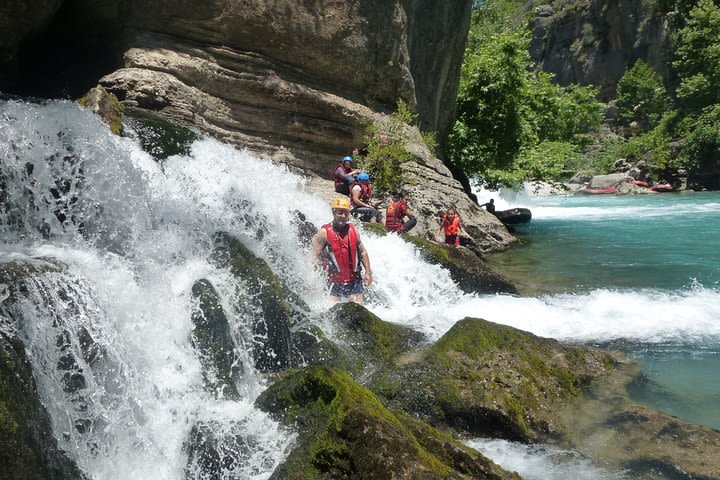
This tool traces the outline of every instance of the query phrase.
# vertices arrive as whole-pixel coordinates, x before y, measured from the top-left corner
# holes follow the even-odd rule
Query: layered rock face
[[[149,111],[200,130],[212,136],[268,157],[310,177],[328,180],[341,157],[362,146],[365,129],[382,112],[391,111],[401,98],[417,113],[421,130],[437,132],[440,142],[452,126],[456,93],[472,1],[438,2],[427,0],[298,2],[291,0],[213,0],[206,2],[172,1],[108,0],[98,3],[80,0],[75,4],[61,3],[54,23],[49,9],[45,19],[24,31],[39,30],[49,23],[48,31],[71,30],[90,35],[80,44],[108,43],[107,58],[117,58],[117,65],[99,83],[121,100],[127,111]],[[421,145],[407,145],[415,160],[405,171],[414,199],[413,210],[422,214],[418,234],[429,237],[437,227],[436,213],[454,204],[461,210],[466,227],[476,225],[483,250],[503,249],[515,240],[498,221],[478,208],[441,160]],[[335,196],[330,182],[313,185],[322,195]],[[0,38],[16,55],[21,40],[12,45]],[[95,18],[96,28],[72,28],[91,24]]]
[[[543,70],[554,73],[558,82],[564,85],[572,83],[591,84],[600,87],[600,94],[606,100],[614,97],[616,84],[627,68],[632,66],[637,59],[642,59],[649,65],[668,83],[670,73],[668,68],[672,22],[672,16],[652,12],[642,0],[613,0],[608,2],[597,0],[571,0],[565,2],[559,7],[544,5],[537,8],[531,25],[533,32],[530,54]]]
[[[208,2],[145,2],[130,0],[126,4],[124,22],[129,28],[123,68],[103,78],[101,83],[130,107],[159,111],[167,117],[197,126],[216,137],[269,154],[296,167],[326,176],[340,157],[360,145],[364,128],[374,111],[392,109],[400,98],[418,110],[422,129],[445,134],[450,126],[458,77],[472,2],[432,2],[424,0],[383,1],[369,0],[358,2],[328,1],[319,5],[288,0],[244,1],[215,0]]]

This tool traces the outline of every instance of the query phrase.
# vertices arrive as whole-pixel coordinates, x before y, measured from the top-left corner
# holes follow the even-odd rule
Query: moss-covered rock
[[[476,478],[517,478],[470,449],[466,448],[428,426],[423,426],[404,415],[398,416],[383,406],[374,394],[351,379],[346,372],[323,366],[313,366],[301,371],[291,371],[268,389],[257,399],[256,405],[285,423],[297,425],[300,431],[297,446],[273,475],[273,479],[453,479]],[[422,433],[424,445],[415,437]]]
[[[174,155],[188,155],[190,151],[190,145],[200,138],[199,134],[190,129],[172,122],[164,118],[146,111],[129,109],[125,121],[128,128],[123,131],[123,136],[128,136],[137,140],[141,148],[157,160],[163,160]]]
[[[108,92],[103,86],[95,86],[76,102],[81,106],[89,108],[97,115],[109,126],[112,133],[119,136],[122,132],[122,123],[124,115],[124,108],[115,95]]]
[[[57,442],[53,435],[50,419],[38,395],[34,378],[21,341],[13,335],[6,333],[8,329],[7,321],[0,316],[0,479],[43,480],[53,478],[73,480],[84,478],[74,462],[67,457],[57,446]]]
[[[346,352],[351,353],[357,357],[360,362],[370,363],[375,365],[393,362],[397,357],[424,341],[426,337],[421,333],[404,326],[397,325],[384,321],[359,304],[352,302],[336,304],[329,312],[340,342],[345,348]]]
[[[414,361],[406,364],[398,369],[376,372],[369,386],[398,408],[417,415],[435,425],[449,426],[478,436],[485,435],[523,441],[546,440],[562,440],[567,428],[557,414],[557,408],[568,403],[596,379],[608,374],[613,369],[614,359],[606,353],[582,347],[567,346],[551,339],[544,339],[516,329],[478,319],[467,318],[458,322],[441,338]]]
[[[309,322],[291,330],[292,348],[291,364],[295,367],[302,367],[320,364],[343,369],[347,371],[356,373],[362,370],[362,362],[357,358],[350,355],[327,337],[320,327]]]
[[[423,259],[432,264],[439,264],[448,270],[452,278],[465,293],[504,293],[517,294],[517,288],[508,280],[491,270],[477,255],[466,248],[449,246],[428,241],[415,236],[408,235],[404,238],[418,247],[422,254]]]
[[[236,385],[243,372],[243,366],[240,359],[232,336],[231,329],[217,293],[209,281],[203,279],[196,282],[192,288],[192,293],[196,302],[192,314],[192,320],[194,327],[192,334],[192,342],[198,353],[203,369],[203,379],[207,388],[219,397],[237,400],[240,396]]]
[[[215,234],[215,249],[212,259],[217,266],[229,268],[232,274],[241,279],[245,285],[249,296],[236,306],[239,312],[250,319],[253,338],[253,355],[256,369],[264,372],[279,371],[290,367],[291,337],[290,327],[296,322],[297,311],[291,306],[301,309],[308,310],[303,301],[279,279],[264,260],[256,256],[237,239],[223,232]]]

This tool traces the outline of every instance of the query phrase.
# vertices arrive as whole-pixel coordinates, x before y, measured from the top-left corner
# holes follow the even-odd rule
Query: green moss
[[[141,110],[131,110],[125,122],[132,127],[133,135],[138,141],[142,149],[158,160],[163,160],[174,155],[190,155],[190,145],[201,137],[196,132],[159,116]]]
[[[86,95],[76,101],[80,106],[87,107],[91,101],[90,96],[95,94],[96,89],[100,91],[97,102],[98,114],[103,121],[109,126],[112,133],[116,135],[121,135],[123,128],[122,124],[124,116],[124,108],[122,104],[116,96],[108,92],[103,87],[96,87]]]
[[[528,347],[525,341],[528,334],[512,328],[480,320],[466,318],[456,323],[443,337],[436,342],[430,350],[430,354],[442,362],[452,361],[448,357],[448,352],[458,352],[473,360],[479,359],[483,354],[492,349],[518,350],[524,350]]]
[[[281,468],[283,478],[310,478],[319,479],[342,478],[394,478],[401,476],[412,478],[458,478],[456,466],[449,463],[450,456],[437,457],[434,448],[425,448],[417,436],[431,436],[435,439],[421,438],[425,445],[449,444],[453,441],[428,426],[420,427],[417,422],[388,410],[371,391],[353,381],[346,372],[322,366],[313,366],[300,371],[292,371],[282,377],[258,398],[256,405],[286,423],[299,425],[301,432],[298,445]],[[460,449],[459,445],[453,445],[453,449]]]
[[[7,442],[17,433],[19,426],[10,412],[7,403],[4,401],[0,401],[0,436],[3,440],[2,443],[4,444]]]
[[[531,435],[525,421],[526,411],[522,402],[511,395],[506,395],[505,400],[505,408],[509,416],[513,418],[516,424],[527,436]]]
[[[564,355],[569,365],[574,366],[585,366],[587,363],[587,359],[588,349],[581,347],[570,347],[565,351]]]
[[[407,350],[409,345],[418,343],[423,338],[422,334],[401,326],[384,321],[362,306],[352,302],[337,304],[330,312],[334,317],[336,323],[345,327],[347,334],[359,353],[375,362],[390,362]]]
[[[450,248],[440,244],[434,243],[416,236],[407,235],[403,238],[420,248],[424,258],[432,263],[445,263],[450,261]]]

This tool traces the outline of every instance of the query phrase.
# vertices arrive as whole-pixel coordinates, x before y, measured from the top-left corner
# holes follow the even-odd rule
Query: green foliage
[[[448,154],[469,175],[481,175],[481,182],[491,188],[516,185],[530,174],[534,175],[565,170],[568,157],[574,161],[584,140],[580,135],[597,127],[602,119],[601,104],[596,99],[597,90],[591,87],[576,86],[564,87],[552,83],[553,75],[535,70],[527,52],[530,36],[527,27],[517,28],[518,14],[512,14],[512,2],[490,2],[474,11],[469,43],[465,56],[458,95],[456,123],[448,139]],[[557,165],[538,165],[532,152],[542,142],[554,142]],[[562,148],[558,143],[567,143]]]
[[[417,114],[413,113],[404,101],[399,100],[396,111],[391,115],[382,117],[368,126],[366,131],[365,140],[367,147],[367,154],[358,158],[358,166],[372,176],[373,189],[381,193],[394,193],[401,188],[404,180],[402,174],[402,164],[413,160],[413,156],[406,148],[406,144],[412,140],[424,143],[430,151],[434,152],[436,147],[435,133],[419,132],[416,127],[410,127],[417,120]]]
[[[626,71],[623,77],[619,80],[617,90],[619,115],[624,125],[628,125],[633,121],[637,122],[645,129],[650,129],[655,127],[668,107],[668,96],[660,77],[643,60],[637,60],[633,67]]]
[[[581,156],[576,147],[568,142],[560,142],[546,141],[531,147],[522,151],[518,157],[517,164],[524,178],[554,180],[562,180],[567,178],[576,172],[581,164]]]
[[[697,175],[703,171],[703,163],[717,157],[720,150],[720,106],[716,106],[713,110],[702,116],[694,123],[694,127],[687,136],[683,139],[683,146],[678,159],[680,166],[686,169],[691,176]]]
[[[714,104],[720,103],[720,62],[720,8],[711,0],[699,0],[696,6],[690,10],[685,26],[679,30],[675,38],[676,48],[675,53],[677,58],[673,63],[681,80],[676,93],[680,104],[684,109],[698,110]]]
[[[461,74],[461,80],[458,94],[456,123],[448,139],[448,150],[453,160],[470,175],[491,170],[507,170],[520,150],[525,136],[525,127],[522,115],[526,70],[529,60],[527,52],[528,38],[524,33],[501,33],[491,36],[475,50],[467,50]],[[493,181],[486,178],[486,183]]]

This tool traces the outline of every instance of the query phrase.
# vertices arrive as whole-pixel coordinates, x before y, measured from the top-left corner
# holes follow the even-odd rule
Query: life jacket
[[[363,182],[355,181],[350,187],[350,195],[353,206],[357,206],[353,197],[352,192],[353,188],[357,185],[361,187],[361,191],[359,197],[360,200],[366,203],[368,203],[372,193],[372,187],[368,184],[364,184]]]
[[[441,225],[444,229],[445,236],[456,236],[458,233],[460,225],[459,217],[458,213],[453,215],[450,221],[448,221],[447,214],[443,216]]]
[[[404,211],[401,207],[401,202],[395,201],[388,206],[386,210],[386,220],[385,224],[386,230],[391,231],[400,231],[404,225],[403,218]]]
[[[342,239],[330,223],[323,226],[327,234],[327,243],[324,250],[324,257],[323,262],[332,283],[337,284],[346,284],[351,282],[357,278],[360,267],[358,248],[358,237],[354,225],[347,223],[348,229],[347,235]]]
[[[341,189],[344,190],[348,188],[349,183],[347,179],[339,174],[339,170],[343,170],[345,174],[349,174],[352,170],[352,167],[348,168],[347,169],[344,165],[340,165],[335,168],[334,173],[334,178],[335,190]]]

